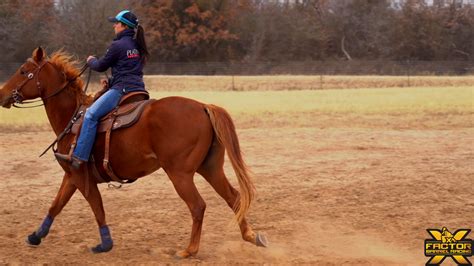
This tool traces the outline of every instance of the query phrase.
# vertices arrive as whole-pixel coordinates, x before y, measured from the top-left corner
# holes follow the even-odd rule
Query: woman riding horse
[[[78,140],[72,156],[67,154],[55,153],[56,158],[61,161],[65,161],[71,164],[72,167],[77,170],[83,163],[88,161],[92,150],[96,135],[98,121],[117,106],[122,96],[133,91],[145,90],[145,86],[143,80],[143,67],[146,60],[149,55],[145,41],[143,28],[138,23],[137,17],[131,12],[127,10],[123,10],[114,17],[109,17],[109,21],[114,23],[113,26],[116,36],[103,58],[98,59],[93,56],[87,57],[87,63],[91,69],[101,72],[105,71],[109,68],[112,68],[112,78],[104,85],[111,89],[105,88],[105,92],[89,107],[86,112]]]
[[[176,252],[177,257],[184,258],[196,255],[199,249],[206,203],[200,194],[194,182],[195,173],[200,174],[225,201],[234,212],[243,240],[258,246],[267,246],[265,235],[253,231],[246,217],[255,194],[255,190],[249,169],[243,159],[235,126],[231,117],[224,108],[181,97],[166,97],[161,99],[152,99],[144,108],[139,120],[131,127],[114,131],[110,147],[110,162],[120,179],[136,180],[161,169],[167,174],[179,196],[183,199],[190,211],[192,219],[191,235],[188,246],[183,250]],[[14,104],[20,104],[26,101],[40,98],[44,105],[49,122],[57,138],[57,151],[66,155],[75,139],[75,135],[66,130],[79,106],[90,104],[91,98],[82,91],[83,81],[79,78],[80,73],[67,53],[60,51],[48,58],[43,48],[39,46],[0,89],[0,106],[9,108]],[[62,182],[43,222],[27,239],[28,244],[38,246],[47,235],[55,219],[61,212],[76,191],[80,191],[89,204],[94,214],[100,232],[101,242],[91,250],[96,253],[105,252],[112,250],[113,242],[107,223],[101,194],[97,184],[103,182],[90,175],[87,168],[93,165],[98,169],[105,163],[104,149],[106,136],[102,133],[97,139],[92,150],[95,159],[79,168],[86,171],[74,170],[71,164],[75,159],[59,162],[64,171]],[[133,25],[139,25],[130,12],[121,12],[114,19],[127,25],[119,34],[104,58],[116,58],[107,64],[100,64],[108,61],[92,59],[88,60],[91,67],[101,71],[112,65],[114,77],[110,83],[111,87],[88,111],[100,111],[118,98],[117,94],[123,94],[132,89],[143,89],[142,85],[131,86],[134,77],[141,81],[141,71],[146,55],[146,46],[140,46],[141,28],[137,26],[137,41],[132,39]],[[235,189],[228,180],[224,170],[224,159],[226,153],[234,171],[240,190]],[[96,122],[85,122],[90,124],[83,128],[82,136],[87,135],[91,127]],[[127,66],[135,66],[138,72],[120,71]],[[83,137],[85,142],[91,146],[95,139]],[[83,143],[81,148],[76,148],[76,156],[86,147]],[[88,153],[77,159],[88,160]],[[123,49],[122,43],[135,45]],[[130,198],[140,204],[147,204],[138,199]],[[124,26],[116,24],[116,29]],[[137,54],[133,49],[140,50]],[[105,101],[102,107],[101,100]]]

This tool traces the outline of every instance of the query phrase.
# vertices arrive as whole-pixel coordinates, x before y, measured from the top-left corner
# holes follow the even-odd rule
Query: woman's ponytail
[[[138,49],[142,58],[143,62],[146,63],[150,55],[148,51],[145,39],[143,27],[139,24],[137,27],[136,38]]]

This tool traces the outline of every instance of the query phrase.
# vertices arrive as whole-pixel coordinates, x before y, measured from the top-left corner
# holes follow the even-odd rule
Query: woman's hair
[[[145,64],[150,55],[148,51],[145,38],[144,31],[143,27],[140,25],[137,26],[136,35],[136,39],[139,52],[143,59],[142,59]]]
[[[136,29],[135,38],[137,42],[138,49],[142,58],[143,62],[146,63],[150,55],[150,54],[148,51],[145,38],[144,31],[143,27],[139,24],[138,25]],[[119,22],[125,26],[126,28],[130,28],[130,27],[122,22]]]

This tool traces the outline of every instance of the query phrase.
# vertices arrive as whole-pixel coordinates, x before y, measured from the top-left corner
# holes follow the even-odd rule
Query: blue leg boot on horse
[[[35,246],[39,245],[41,243],[41,239],[46,237],[48,234],[51,226],[54,220],[51,216],[47,215],[40,227],[34,232],[30,235],[28,236],[27,241],[28,244]]]
[[[111,237],[109,229],[107,225],[106,225],[99,228],[101,239],[101,244],[97,245],[96,247],[92,248],[92,252],[95,253],[99,253],[106,252],[110,251],[113,247],[113,241]]]

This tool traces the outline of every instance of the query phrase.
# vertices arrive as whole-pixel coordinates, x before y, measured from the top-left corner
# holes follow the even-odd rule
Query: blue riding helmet
[[[117,22],[121,22],[133,29],[137,27],[138,25],[138,19],[131,11],[127,10],[124,10],[120,12],[114,17],[110,17],[109,16],[108,21],[116,23]]]

